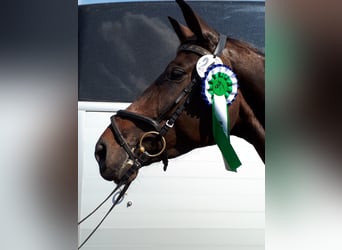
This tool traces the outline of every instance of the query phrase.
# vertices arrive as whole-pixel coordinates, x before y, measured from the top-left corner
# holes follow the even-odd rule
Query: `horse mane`
[[[264,53],[250,44],[241,40],[236,39],[229,37],[228,38],[227,37],[229,43],[230,42],[237,46],[238,47],[242,49],[246,49],[252,51],[257,54],[264,57],[265,55]]]
[[[227,39],[227,43],[230,44],[238,50],[237,54],[238,53],[249,55],[243,60],[239,63],[236,63],[236,60],[240,60],[240,58],[236,57],[235,58],[235,73],[237,73],[239,78],[239,86],[242,93],[247,103],[253,111],[255,115],[264,128],[265,126],[265,101],[264,97],[265,91],[265,83],[264,78],[260,78],[257,73],[253,70],[244,70],[246,64],[255,64],[255,66],[259,65],[257,61],[261,60],[259,63],[264,63],[264,53],[263,53],[252,45],[246,42],[236,39],[228,37]]]

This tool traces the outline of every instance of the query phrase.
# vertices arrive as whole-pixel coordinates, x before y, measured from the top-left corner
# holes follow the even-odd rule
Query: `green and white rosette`
[[[234,101],[238,91],[237,79],[234,73],[228,66],[221,64],[214,64],[208,68],[203,79],[203,85],[204,96],[207,102],[212,105],[212,119],[214,139],[223,155],[226,164],[226,169],[232,171],[236,172],[236,170],[241,164],[241,163],[230,142],[229,129],[229,113],[227,104],[230,105]]]

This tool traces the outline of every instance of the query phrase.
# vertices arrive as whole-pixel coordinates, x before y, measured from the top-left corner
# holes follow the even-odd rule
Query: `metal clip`
[[[120,188],[113,196],[112,198],[112,202],[114,205],[116,201],[122,191]],[[125,193],[120,199],[117,203],[118,204],[120,204],[123,200],[125,195],[128,195]]]

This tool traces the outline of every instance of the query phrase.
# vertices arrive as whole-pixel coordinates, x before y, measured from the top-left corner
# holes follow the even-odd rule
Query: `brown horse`
[[[124,111],[120,111],[111,118],[111,124],[103,133],[96,144],[95,157],[99,164],[101,174],[104,179],[120,183],[131,182],[137,176],[139,168],[153,162],[162,161],[167,167],[167,157],[172,158],[186,153],[193,149],[215,144],[212,131],[212,108],[201,98],[201,80],[196,74],[196,64],[200,57],[207,54],[214,54],[219,50],[219,56],[224,64],[230,67],[237,76],[239,84],[238,94],[235,100],[229,107],[229,123],[230,133],[244,139],[253,145],[264,162],[264,151],[265,131],[264,116],[265,110],[264,55],[246,43],[221,35],[208,25],[182,0],[176,0],[182,10],[188,28],[170,17],[168,17],[181,43],[176,56],[167,66],[164,72]]]

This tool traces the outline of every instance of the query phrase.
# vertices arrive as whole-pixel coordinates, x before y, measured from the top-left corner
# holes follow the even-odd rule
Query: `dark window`
[[[131,102],[162,73],[167,64],[174,56],[179,42],[166,17],[170,15],[185,25],[185,23],[180,10],[175,2],[141,2],[137,3],[120,3],[85,5],[79,6],[79,101],[98,101]],[[207,23],[218,31],[234,38],[243,40],[264,51],[264,19],[265,7],[264,2],[244,2],[212,1],[204,2],[189,2],[192,7]]]

